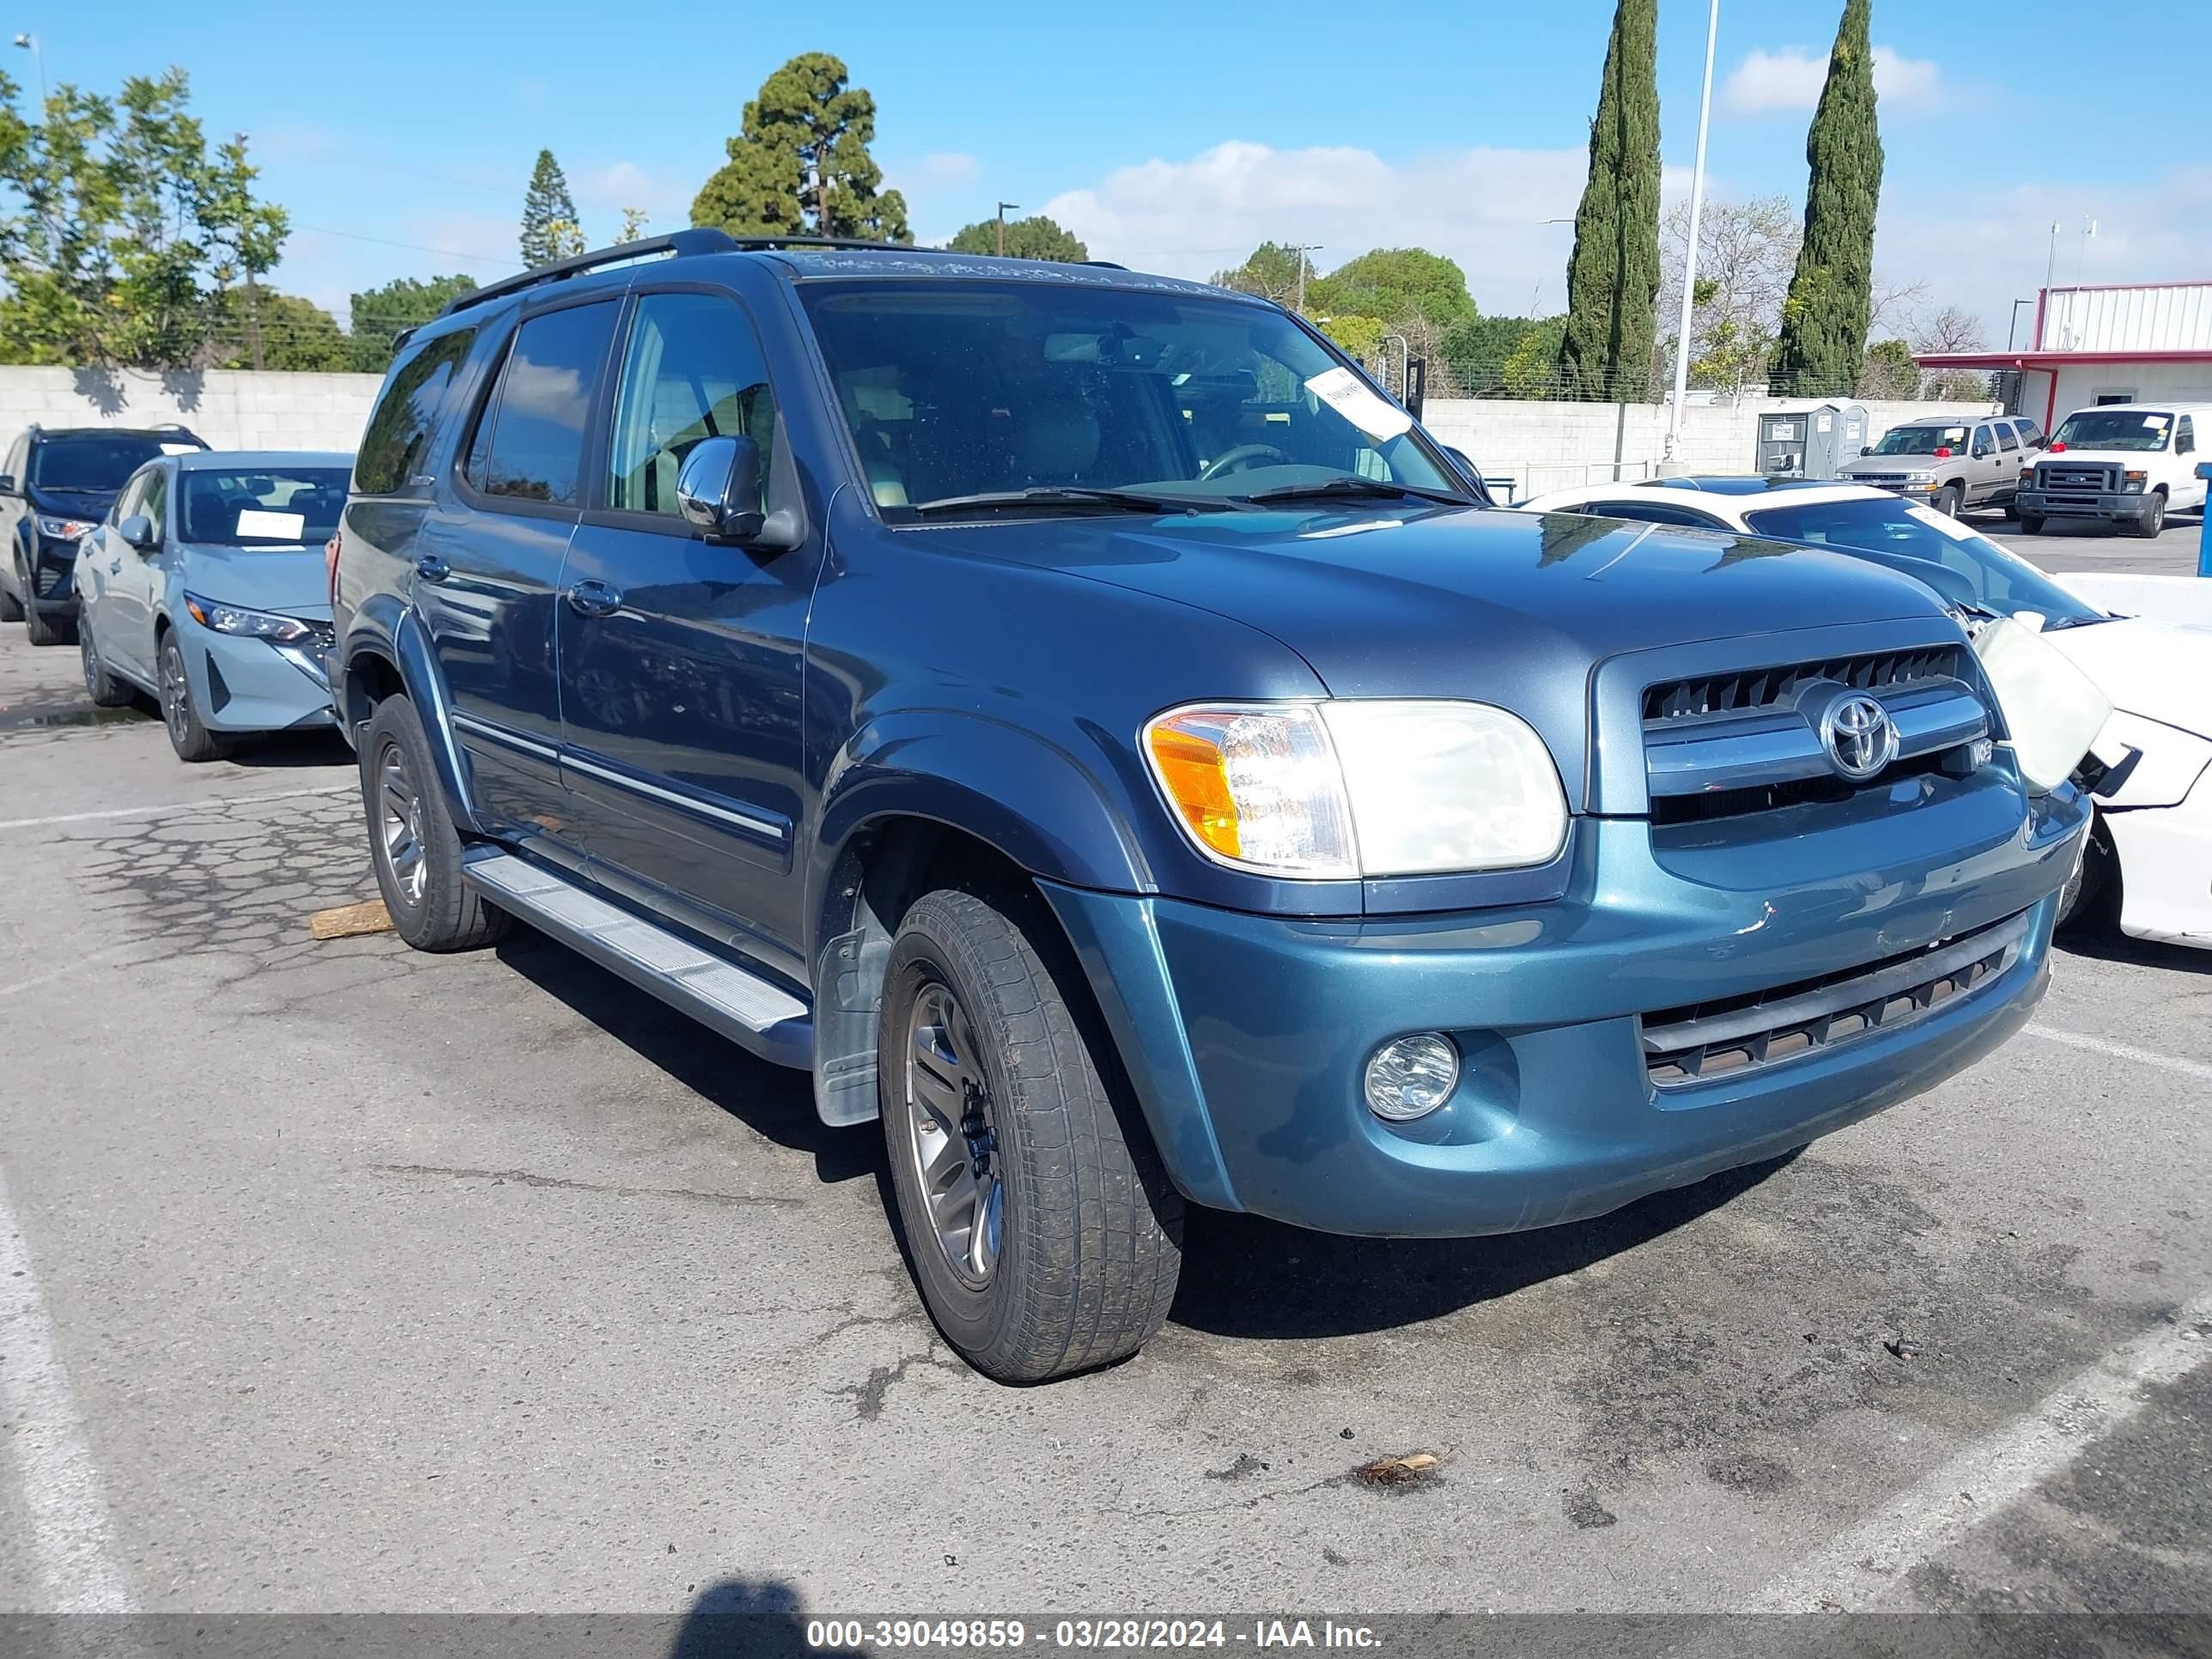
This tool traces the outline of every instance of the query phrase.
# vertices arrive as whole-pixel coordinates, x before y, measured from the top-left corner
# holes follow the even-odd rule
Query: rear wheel
[[[126,706],[135,700],[132,687],[107,672],[100,658],[88,614],[80,617],[79,629],[82,672],[89,699],[98,708],[114,708]]]
[[[1133,1108],[1109,1083],[1112,1057],[1098,1054],[1035,942],[1008,908],[963,890],[929,892],[909,909],[893,943],[878,1027],[878,1090],[897,1212],[921,1294],[943,1335],[976,1370],[1003,1383],[1039,1382],[1133,1355],[1165,1320],[1179,1275],[1182,1206]]]
[[[1934,510],[1948,517],[1956,517],[1961,506],[1961,491],[1956,484],[1946,484],[1936,492],[1931,501]]]
[[[394,694],[376,705],[360,743],[361,780],[375,879],[398,934],[413,948],[428,951],[457,951],[490,944],[507,932],[511,919],[462,880],[462,843],[438,782],[426,734],[407,697]]]
[[[197,763],[221,758],[228,750],[228,741],[206,729],[194,706],[181,642],[173,629],[162,635],[159,647],[160,702],[166,729],[177,756],[185,762]]]
[[[2167,497],[2161,492],[2154,493],[2148,504],[2144,515],[2130,526],[2131,533],[2141,538],[2152,539],[2160,535],[2163,531]]]

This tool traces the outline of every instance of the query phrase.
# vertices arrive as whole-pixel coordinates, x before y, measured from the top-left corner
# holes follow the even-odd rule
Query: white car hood
[[[2043,636],[2096,681],[2117,709],[2211,738],[2212,735],[2212,629],[2141,618],[2123,618],[2049,631]]]

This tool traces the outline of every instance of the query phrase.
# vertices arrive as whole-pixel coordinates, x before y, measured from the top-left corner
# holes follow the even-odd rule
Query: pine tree
[[[583,242],[577,210],[562,172],[550,149],[540,149],[526,193],[519,246],[524,263],[535,267],[583,252]]]
[[[757,98],[744,106],[741,132],[725,142],[728,161],[708,179],[692,204],[692,224],[722,228],[734,235],[806,234],[911,242],[902,193],[881,189],[882,173],[866,148],[874,140],[875,103],[866,88],[847,87],[848,66],[830,53],[805,53],[790,60],[767,78]]]
[[[1778,388],[1805,397],[1850,393],[1861,368],[1870,321],[1873,245],[1883,161],[1869,44],[1869,0],[1846,0],[1825,85],[1806,142],[1809,175],[1802,243],[1785,305],[1773,377]]]
[[[1627,395],[1650,370],[1659,275],[1659,112],[1656,76],[1656,0],[1619,0],[1602,72],[1599,103],[1590,128],[1589,178],[1575,218],[1576,237],[1567,270],[1568,313],[1558,356],[1563,397],[1597,398]]]

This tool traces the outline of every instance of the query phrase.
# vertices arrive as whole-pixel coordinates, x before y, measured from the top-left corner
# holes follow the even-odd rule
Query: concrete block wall
[[[33,422],[49,427],[146,427],[177,422],[218,448],[274,448],[352,451],[356,447],[380,382],[380,375],[217,370],[155,372],[33,367],[0,367],[0,453]]]
[[[1424,421],[1431,433],[1474,459],[1486,477],[1510,477],[1515,499],[1615,478],[1632,481],[1654,476],[1663,454],[1668,412],[1664,405],[1481,399],[1430,399]],[[1679,458],[1686,471],[1745,474],[1754,465],[1758,419],[1769,410],[1804,406],[1799,400],[1759,398],[1685,407]],[[1970,417],[1997,411],[1996,404],[1869,401],[1869,443],[1893,426],[1914,418]]]

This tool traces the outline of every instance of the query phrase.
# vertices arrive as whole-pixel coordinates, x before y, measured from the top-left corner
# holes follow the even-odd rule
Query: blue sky
[[[125,74],[182,64],[210,133],[244,131],[295,228],[276,283],[343,313],[348,292],[395,276],[463,269],[483,278],[512,268],[522,192],[537,149],[550,146],[567,171],[592,241],[611,240],[623,204],[646,208],[653,228],[677,228],[763,76],[797,51],[836,51],[878,99],[878,157],[928,241],[1009,200],[1054,212],[1104,258],[1202,276],[1266,237],[1321,243],[1323,268],[1373,246],[1416,242],[1459,258],[1485,311],[1556,310],[1571,228],[1541,222],[1574,212],[1611,0],[1504,5],[1409,0],[1372,10],[1298,3],[891,4],[732,9],[576,0],[325,8],[279,0],[183,8],[171,0],[15,1],[14,27],[40,38],[46,77],[112,90]],[[1875,0],[1887,167],[1877,268],[1981,315],[2001,345],[2008,302],[2039,283],[2057,220],[2059,280],[2145,280],[2212,276],[2212,163],[2179,114],[2159,136],[2157,85],[2179,92],[2203,64],[2146,73],[2141,58],[2032,51],[2037,39],[2079,39],[2080,0],[1951,0],[1936,27],[1917,0]],[[1725,197],[1804,190],[1803,136],[1841,0],[1723,0],[1708,189]],[[1693,0],[1662,0],[1659,51],[1663,154],[1678,191],[1692,161],[1706,9]],[[2171,40],[2203,0],[2109,0],[2092,9],[2100,40]],[[20,84],[34,84],[29,53],[9,60]],[[2106,131],[2097,143],[2075,143],[2085,118]],[[1371,43],[1346,19],[1372,19]]]

